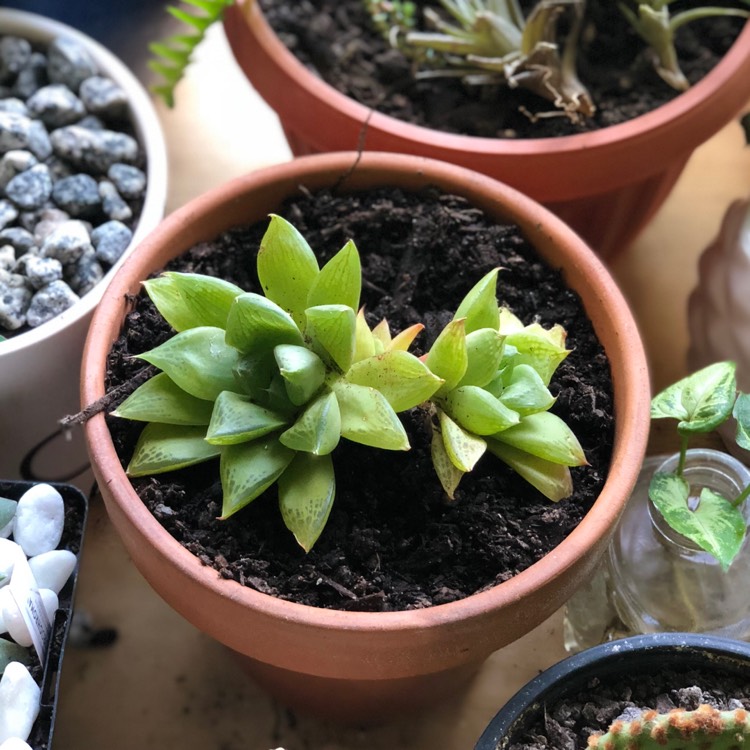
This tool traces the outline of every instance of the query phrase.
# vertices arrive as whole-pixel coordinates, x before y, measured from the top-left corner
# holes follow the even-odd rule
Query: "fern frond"
[[[189,9],[173,6],[167,6],[167,12],[188,27],[188,33],[172,35],[161,41],[150,44],[149,48],[153,56],[149,63],[149,68],[161,76],[163,80],[152,86],[151,91],[165,102],[169,108],[174,107],[174,89],[182,78],[196,48],[203,40],[208,29],[216,22],[222,19],[224,10],[235,0],[182,0],[182,4]]]

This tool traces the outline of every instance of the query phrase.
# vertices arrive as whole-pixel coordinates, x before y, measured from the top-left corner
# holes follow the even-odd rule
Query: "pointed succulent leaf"
[[[392,339],[389,325],[386,319],[382,319],[375,327],[372,331],[373,336],[376,342],[380,343],[380,348],[376,347],[376,353],[381,353],[389,347],[392,341]]]
[[[651,419],[666,418],[674,418],[679,420],[678,431],[682,434],[709,432],[725,421],[732,412],[736,394],[735,362],[719,362],[702,369],[690,375],[665,389],[654,397],[651,404]]]
[[[325,365],[317,355],[305,347],[290,345],[281,345],[274,348],[274,356],[281,375],[284,379],[287,394],[291,402],[298,406],[307,403],[320,388],[324,381],[326,373]]]
[[[448,415],[466,430],[477,435],[491,435],[519,424],[519,415],[483,389],[476,386],[462,386],[449,392],[444,401],[444,409]]]
[[[159,373],[140,386],[111,413],[115,416],[140,421],[179,425],[206,425],[210,422],[213,402],[191,396],[174,383],[166,373]]]
[[[432,433],[431,448],[431,454],[433,465],[439,480],[446,494],[451,500],[455,499],[455,492],[465,472],[457,467],[451,459],[446,448],[442,433],[440,430],[434,428]]]
[[[187,467],[219,456],[220,448],[209,444],[205,441],[206,426],[190,426],[150,423],[145,426],[138,440],[127,469],[128,476],[142,476],[167,472]]]
[[[303,340],[300,330],[290,315],[273,301],[255,293],[244,293],[235,299],[229,313],[226,330],[226,343],[244,353],[268,350],[277,345],[284,344],[302,345]]]
[[[487,445],[485,440],[464,430],[442,410],[438,410],[439,425],[446,452],[454,466],[463,472],[471,471],[486,450]]]
[[[279,439],[281,443],[291,449],[319,455],[327,455],[335,449],[339,442],[341,434],[341,417],[338,402],[334,393],[328,392],[315,399],[303,412],[292,426],[280,435]]]
[[[353,309],[344,305],[325,305],[309,308],[305,311],[306,315],[306,333],[312,341],[313,347],[318,354],[333,361],[342,372],[346,372],[350,368],[354,358],[356,335],[356,316]]]
[[[307,306],[309,292],[319,272],[318,262],[307,242],[295,227],[279,216],[272,214],[269,226],[262,240],[257,258],[258,277],[265,295],[283,309],[288,312],[301,328],[304,324],[304,311]]]
[[[733,416],[737,422],[736,441],[738,446],[746,450],[750,450],[750,394],[740,393],[733,408]]]
[[[362,274],[359,254],[354,243],[350,240],[343,248],[326,263],[315,280],[310,290],[307,301],[307,307],[338,304],[348,306],[354,310],[358,310],[361,288],[361,278]]]
[[[253,440],[288,425],[288,421],[284,416],[273,412],[254,403],[246,396],[231,392],[226,390],[216,399],[210,423],[205,438],[207,442],[213,445],[229,445]]]
[[[345,377],[348,382],[374,388],[384,395],[394,411],[398,412],[407,410],[422,403],[431,397],[442,384],[442,380],[431,372],[426,365],[414,356],[404,351],[397,350],[393,351],[389,350],[380,355],[374,356],[356,363],[351,367]]]
[[[341,436],[358,443],[379,448],[393,450],[409,450],[409,443],[405,431],[395,412],[383,395],[373,388],[357,385],[340,380],[332,385],[339,404],[341,416]]]
[[[223,492],[222,520],[226,519],[244,507],[276,482],[294,458],[295,452],[282,445],[278,440],[272,437],[265,437],[254,441],[227,446],[222,449],[220,465],[220,473]]]
[[[239,352],[225,343],[223,330],[215,327],[198,327],[177,334],[158,347],[137,356],[164,371],[180,388],[196,398],[212,401],[224,390],[236,390],[238,386],[233,372],[238,362]]]
[[[520,319],[507,308],[504,307],[499,309],[499,320],[498,329],[499,333],[505,336],[523,331],[524,325]]]
[[[360,308],[356,318],[355,333],[355,349],[353,361],[356,362],[367,358],[376,354],[376,350],[375,339],[372,332],[367,324],[364,313],[364,308]]]
[[[249,395],[254,395],[259,391],[268,389],[273,377],[277,373],[273,351],[264,350],[239,355],[237,363],[234,369],[235,378],[241,391]]]
[[[387,346],[386,349],[392,351],[396,350],[403,351],[407,351],[409,347],[420,332],[424,329],[424,325],[420,323],[417,323],[405,329],[395,336]]]
[[[468,357],[465,330],[465,323],[463,319],[451,321],[438,336],[426,357],[426,364],[433,373],[445,381],[438,392],[439,396],[456,387],[463,377],[467,369],[468,363]]]
[[[559,364],[568,356],[569,352],[565,347],[565,331],[558,324],[551,329],[545,329],[537,323],[525,327],[522,331],[510,333],[506,336],[505,345],[514,347],[517,351],[512,360],[513,367],[519,364],[527,364],[534,368],[540,376],[545,385],[549,385],[552,377]]]
[[[293,534],[298,543],[306,552],[310,551],[322,532],[327,522],[335,498],[335,477],[331,456],[315,456],[308,453],[299,453],[279,479],[279,505],[284,523]]]
[[[488,450],[513,469],[522,477],[551,501],[556,502],[570,496],[573,491],[573,485],[569,467],[561,464],[556,464],[489,437],[487,441]]]
[[[4,497],[0,497],[0,528],[4,528],[12,521],[15,516],[18,503],[15,501]]]
[[[541,412],[525,416],[519,424],[494,435],[494,439],[554,463],[570,466],[586,465],[587,460],[578,440],[566,423],[557,416],[549,412]]]
[[[473,287],[460,304],[454,316],[454,320],[465,318],[465,332],[469,334],[479,329],[486,328],[497,330],[499,325],[499,308],[496,294],[498,269],[494,269],[487,274]]]
[[[502,359],[504,347],[503,338],[496,330],[488,328],[481,328],[470,333],[466,336],[467,354],[467,369],[458,386],[470,385],[484,387],[496,377]]]
[[[657,472],[653,475],[649,488],[649,495],[654,504],[670,526],[679,533],[691,540],[718,560],[722,568],[726,571],[742,546],[746,532],[746,525],[742,512],[726,499],[707,488],[702,489],[697,509],[693,510],[688,505],[690,486],[685,478],[677,475]]]
[[[192,328],[205,326],[225,328],[229,310],[234,299],[244,292],[241,288],[224,280],[198,274],[167,272],[159,277],[143,282],[149,296],[167,322],[178,332]]]
[[[549,409],[556,401],[536,370],[529,365],[520,364],[512,368],[509,384],[501,392],[500,399],[505,405],[524,416]]]

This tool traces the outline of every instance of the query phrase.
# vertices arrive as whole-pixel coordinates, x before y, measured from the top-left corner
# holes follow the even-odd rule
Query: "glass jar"
[[[750,641],[750,597],[747,586],[750,579],[750,539],[746,539],[740,552],[726,573],[716,559],[670,527],[648,497],[648,487],[654,471],[673,473],[680,457],[675,454],[663,460],[648,460],[608,548],[602,565],[591,581],[571,598],[566,609],[565,626],[565,646],[571,652],[623,635],[668,631],[709,633]],[[690,503],[694,506],[703,488],[707,487],[729,499],[735,499],[750,481],[750,470],[730,454],[708,449],[692,449],[687,452],[684,475],[690,484]],[[743,504],[744,519],[750,524],[750,501]]]

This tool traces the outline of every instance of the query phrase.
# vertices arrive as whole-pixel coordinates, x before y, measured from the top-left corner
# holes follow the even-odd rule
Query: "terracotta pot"
[[[537,721],[542,710],[591,686],[591,681],[596,679],[604,684],[637,672],[651,672],[657,664],[660,671],[671,669],[693,669],[699,674],[727,673],[738,677],[746,676],[750,667],[750,645],[740,641],[712,636],[678,633],[656,633],[622,639],[600,645],[570,657],[553,666],[529,682],[496,714],[479,739],[474,750],[501,750],[510,746],[514,736]]]
[[[139,281],[196,243],[211,239],[228,228],[262,219],[302,185],[312,191],[344,181],[347,191],[390,185],[413,191],[431,184],[464,197],[498,220],[516,222],[542,256],[563,270],[567,284],[578,292],[610,360],[615,393],[616,431],[611,470],[601,495],[579,526],[553,552],[508,582],[463,600],[416,611],[373,613],[333,611],[282,601],[221,578],[181,546],[160,525],[134,493],[115,452],[102,414],[90,420],[86,427],[90,455],[110,516],[139,569],[163,598],[194,625],[246,657],[249,668],[262,683],[288,703],[308,711],[354,721],[381,719],[395,709],[403,712],[428,703],[456,689],[490,653],[520,637],[555,611],[589,575],[602,553],[637,477],[646,444],[649,419],[649,388],[647,368],[640,338],[629,310],[606,269],[574,232],[538,204],[488,177],[455,166],[411,156],[366,153],[357,163],[354,152],[306,157],[254,173],[209,192],[170,216],[144,241],[107,290],[93,322],[84,354],[82,400],[87,405],[104,395],[105,358],[120,331],[126,309],[126,296],[139,291]]]
[[[590,133],[556,138],[509,140],[462,136],[408,124],[359,104],[324,82],[298,61],[269,27],[256,0],[238,0],[225,14],[225,31],[236,60],[255,89],[278,114],[293,153],[300,154],[358,148],[421,155],[454,163],[496,177],[546,205],[581,234],[602,257],[609,258],[626,248],[664,202],[694,149],[707,140],[740,111],[750,97],[750,25],[747,25],[729,53],[702,81],[661,108],[631,121]]]

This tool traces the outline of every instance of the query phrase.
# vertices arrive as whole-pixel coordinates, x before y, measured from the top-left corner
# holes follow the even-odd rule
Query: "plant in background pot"
[[[59,419],[76,411],[80,364],[86,330],[94,307],[114,269],[162,216],[166,194],[166,153],[160,126],[148,96],[129,70],[102,46],[72,28],[37,15],[0,8],[3,56],[0,66],[3,90],[0,124],[0,331],[6,340],[0,342],[0,432],[15,437],[6,443],[0,456],[0,475],[15,479],[23,475],[49,479],[72,477],[85,466],[86,456],[81,434],[45,445],[46,438],[60,438]]]
[[[224,396],[239,407],[226,412],[206,393],[193,397],[204,402],[199,427],[172,430],[222,458],[163,475],[129,478],[125,472],[142,432],[137,422],[98,413],[85,423],[90,456],[112,520],[140,570],[164,599],[195,625],[239,653],[256,679],[288,704],[333,717],[373,721],[427,704],[460,687],[491,652],[526,632],[552,613],[590,573],[637,475],[645,442],[649,382],[636,328],[609,275],[577,236],[539,205],[485,176],[415,156],[346,153],[310,157],[248,175],[200,198],[162,224],[118,274],[96,314],[84,357],[82,404],[127,411],[148,400],[148,386],[129,404],[121,399],[156,373],[143,359],[166,365],[170,341],[201,328],[174,333],[143,294],[127,319],[126,296],[138,294],[142,282],[165,268],[170,274],[147,283],[162,309],[181,310],[182,278],[170,272],[206,273],[229,281],[210,308],[198,307],[244,349],[250,342],[237,333],[247,325],[289,334],[272,355],[238,357],[236,371],[255,373],[264,395]],[[554,505],[491,455],[464,474],[452,458],[476,457],[500,428],[479,424],[464,408],[469,399],[481,399],[485,420],[519,411],[520,391],[547,407],[545,376],[534,378],[522,364],[538,363],[540,350],[563,360],[548,389],[557,399],[551,410],[571,425],[591,465],[571,468],[575,495]],[[278,251],[295,258],[294,295],[285,295],[291,275],[261,270],[262,287],[254,280],[255,253],[267,229],[267,213],[277,213],[293,223],[325,259],[352,238],[361,250],[362,294],[312,308],[314,324],[298,327],[307,304],[326,300],[357,278],[352,247],[317,271],[307,250],[289,250],[289,231]],[[295,462],[326,466],[323,447],[338,442],[333,452],[337,495],[322,533],[301,551],[281,519],[286,507],[301,509],[311,496],[296,491]],[[288,459],[257,484],[280,477],[281,515],[275,490],[266,492],[223,521],[222,462],[231,505],[255,495],[252,471],[278,452]],[[377,450],[353,441],[383,416],[400,436],[402,423],[412,450]],[[499,362],[496,315],[508,356],[519,355],[509,382],[491,384]],[[273,429],[256,439],[229,423],[251,411]],[[580,382],[611,370],[614,402]],[[330,498],[331,473],[315,473],[315,497]],[[498,315],[493,292],[497,274],[500,301],[528,321]],[[391,387],[395,376],[409,376],[411,392],[401,399]],[[416,359],[402,350],[421,319],[427,328],[413,343]],[[566,327],[571,353],[565,358],[556,321]],[[260,464],[243,460],[268,443]],[[564,516],[573,511],[570,533],[560,532]],[[164,454],[156,444],[144,457],[158,461]],[[475,309],[483,311],[478,329],[469,324]],[[218,338],[208,350],[218,355],[223,345]],[[367,395],[366,414],[354,392]],[[525,352],[524,338],[534,338],[536,346]],[[259,257],[268,259],[268,236]],[[446,310],[435,297],[453,301]],[[526,442],[535,432],[530,417]],[[550,464],[529,459],[536,469]],[[586,509],[574,510],[584,495]]]
[[[523,687],[493,718],[475,746],[475,750],[536,750],[549,747],[564,747],[574,750],[593,748],[637,748],[677,747],[685,749],[743,747],[748,740],[747,711],[750,706],[750,688],[747,677],[750,660],[750,646],[739,641],[712,636],[678,633],[658,633],[627,638],[600,645],[568,658],[547,670]],[[643,731],[652,726],[657,726],[655,737],[644,737]],[[631,742],[626,733],[635,725],[637,737]],[[671,725],[660,734],[658,729],[666,723]],[[689,729],[683,731],[681,727],[686,721]]]

